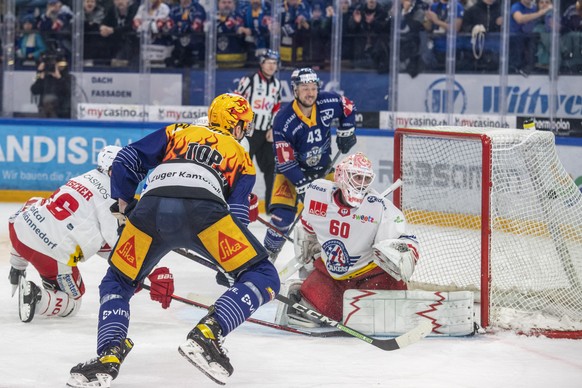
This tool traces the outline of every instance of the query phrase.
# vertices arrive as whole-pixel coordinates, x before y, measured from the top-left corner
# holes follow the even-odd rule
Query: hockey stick
[[[301,256],[296,256],[290,260],[279,272],[279,277],[280,275],[281,282],[285,282],[287,280],[301,268],[306,264],[301,262],[297,259]],[[401,179],[398,179],[384,191],[380,194],[383,198],[387,196],[400,187],[402,183]]]
[[[293,222],[290,226],[287,232],[283,237],[287,240],[290,236],[294,228],[300,219],[303,211],[305,207],[302,207],[300,212],[298,213]],[[334,156],[329,166],[325,171],[322,177],[318,179],[324,178],[329,174],[334,167],[335,164],[341,155],[341,151],[338,150]],[[279,253],[277,252],[273,258],[270,261],[275,262],[277,258]]]
[[[276,299],[328,326],[334,327],[352,336],[386,351],[397,350],[416,342],[427,336],[432,331],[433,325],[429,320],[424,320],[417,326],[411,330],[395,338],[385,339],[377,339],[366,335],[356,330],[342,324],[318,312],[291,300],[283,295],[277,294]],[[221,270],[213,263],[204,258],[194,254],[186,250],[180,249],[175,251],[185,257],[216,271]]]
[[[274,323],[250,317],[246,321],[248,322],[272,328],[278,330],[314,337],[334,337],[343,336],[343,332],[339,332],[335,331],[331,332],[314,332],[277,324]],[[207,310],[211,307],[201,302],[200,302],[173,294],[170,297],[174,300],[178,301],[184,304],[196,307]],[[150,290],[150,286],[143,283],[140,285],[145,289],[149,291]]]
[[[280,230],[274,225],[268,221],[259,216],[258,215],[257,220],[258,221],[281,236],[286,240],[292,243],[294,243],[294,239],[289,236],[282,231]]]

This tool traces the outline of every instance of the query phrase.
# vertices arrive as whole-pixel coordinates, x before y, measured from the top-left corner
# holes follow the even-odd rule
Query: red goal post
[[[409,285],[409,289],[444,290],[472,290],[480,302],[480,321],[482,326],[493,330],[497,328],[513,330],[520,333],[541,334],[551,337],[582,338],[582,195],[559,161],[555,148],[553,133],[508,129],[480,129],[465,127],[435,127],[419,129],[397,129],[394,139],[394,180],[401,178],[404,185],[394,193],[394,204],[403,210],[410,228],[418,237],[421,248],[421,258]]]

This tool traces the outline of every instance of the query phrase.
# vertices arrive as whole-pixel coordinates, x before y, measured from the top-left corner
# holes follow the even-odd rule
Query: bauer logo
[[[327,211],[328,205],[324,203],[316,201],[310,201],[309,208],[309,214],[312,214],[318,216],[324,217],[327,215]]]
[[[430,85],[427,89],[425,99],[425,111],[431,113],[448,113],[447,107],[449,96],[449,90],[447,90],[447,80],[444,78],[439,78]],[[459,82],[454,81],[453,92],[453,108],[452,112],[457,113],[465,113],[467,105],[467,95],[464,89]]]

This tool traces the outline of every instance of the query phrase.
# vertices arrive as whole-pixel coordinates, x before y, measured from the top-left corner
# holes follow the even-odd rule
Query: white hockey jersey
[[[74,267],[79,261],[84,261],[97,253],[106,243],[112,248],[117,240],[117,220],[111,213],[109,209],[114,201],[111,197],[109,177],[95,169],[80,176],[74,177],[56,191],[48,199],[41,199],[26,208],[21,209],[9,220],[13,225],[17,239],[30,248],[51,257],[60,262]]]
[[[417,247],[415,237],[406,234],[406,223],[403,213],[388,200],[383,198],[377,191],[371,190],[365,197],[361,206],[354,208],[344,206],[338,203],[333,194],[337,188],[334,182],[320,179],[312,182],[306,190],[302,217],[313,229],[322,248],[321,257],[330,275],[335,279],[341,280],[356,277],[376,267],[373,261],[373,245],[381,240],[401,238],[407,243]]]

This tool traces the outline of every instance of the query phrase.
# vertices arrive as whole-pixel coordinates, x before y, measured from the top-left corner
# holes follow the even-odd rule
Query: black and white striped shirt
[[[279,80],[274,77],[267,79],[260,70],[252,75],[242,77],[235,93],[243,96],[249,101],[255,114],[254,120],[255,130],[266,131],[272,127],[273,120],[280,107],[281,101],[281,84]]]

